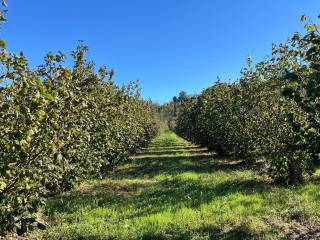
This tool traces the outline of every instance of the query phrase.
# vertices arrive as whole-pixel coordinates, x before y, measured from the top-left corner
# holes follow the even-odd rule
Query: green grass
[[[51,239],[228,239],[301,239],[305,236],[310,236],[312,240],[319,233],[320,211],[320,185],[315,182],[310,182],[303,185],[292,187],[282,187],[274,185],[267,181],[263,173],[258,172],[259,166],[254,168],[246,166],[240,160],[229,158],[220,158],[202,148],[190,144],[169,131],[166,131],[155,140],[151,146],[135,156],[130,162],[115,169],[107,179],[84,182],[78,189],[50,200],[46,210],[51,222],[51,227],[46,230],[44,237]]]

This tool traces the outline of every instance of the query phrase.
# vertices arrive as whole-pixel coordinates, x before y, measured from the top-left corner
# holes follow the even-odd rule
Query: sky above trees
[[[297,31],[302,31],[303,25],[298,21],[303,13],[314,19],[319,14],[320,2],[315,0],[271,0],[267,1],[245,0],[241,1],[235,0],[160,0],[149,1],[145,0],[94,0],[90,1],[78,0],[67,0],[43,1],[39,0],[25,1],[8,1],[9,9],[8,21],[1,33],[2,37],[8,41],[8,50],[16,52],[23,51],[30,61],[31,66],[41,65],[43,56],[50,51],[55,52],[59,50],[68,53],[75,49],[78,40],[83,40],[90,48],[89,58],[95,61],[99,65],[105,65],[109,68],[114,68],[116,72],[115,80],[120,84],[139,79],[141,85],[143,96],[161,103],[169,101],[183,89],[190,94],[196,93],[209,86],[219,77],[226,81],[235,81],[239,75],[241,68],[245,66],[248,53],[252,56],[254,62],[260,61],[270,53],[272,43],[280,43],[285,41]]]

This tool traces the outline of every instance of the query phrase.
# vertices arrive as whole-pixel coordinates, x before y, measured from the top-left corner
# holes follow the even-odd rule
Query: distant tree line
[[[159,106],[158,110],[160,117],[160,119],[168,125],[171,130],[173,130],[175,127],[175,123],[178,115],[179,115],[182,104],[187,101],[191,97],[185,91],[181,91],[178,95],[173,97],[171,102],[167,103],[164,104]]]

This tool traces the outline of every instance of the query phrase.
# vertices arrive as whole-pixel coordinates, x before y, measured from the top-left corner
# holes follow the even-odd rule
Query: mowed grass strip
[[[285,187],[274,185],[268,181],[259,167],[247,166],[237,159],[227,158],[220,158],[207,150],[191,144],[178,137],[170,131],[165,131],[156,139],[150,147],[132,157],[131,161],[113,170],[106,179],[89,181],[84,183],[73,191],[51,199],[45,211],[48,215],[51,225],[44,234],[44,238],[49,239],[289,239],[315,239],[319,236],[320,216],[320,185],[315,181],[292,187]]]

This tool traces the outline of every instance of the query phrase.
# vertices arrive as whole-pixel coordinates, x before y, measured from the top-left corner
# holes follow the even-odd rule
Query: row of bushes
[[[1,76],[2,86],[0,90],[0,234],[16,229],[21,233],[25,232],[36,223],[36,214],[39,208],[50,195],[71,189],[79,181],[90,176],[97,176],[128,158],[128,156],[147,144],[157,133],[159,124],[155,114],[156,108],[151,102],[143,100],[140,95],[138,86],[134,83],[124,87],[117,87],[112,80],[113,72],[103,67],[96,71],[94,63],[86,60],[87,47],[81,43],[72,54],[74,65],[70,68],[64,66],[66,55],[49,53],[45,58],[45,63],[36,69],[31,69],[28,65],[27,59],[22,55],[10,54],[3,45],[0,54]]]
[[[239,81],[232,83],[217,82],[211,87],[203,91],[199,96],[191,97],[188,101],[184,102],[177,120],[175,130],[179,135],[198,144],[208,147],[223,155],[233,155],[241,158],[250,163],[262,159],[266,160],[269,174],[274,180],[291,184],[300,182],[307,176],[312,174],[319,161],[320,127],[320,35],[316,25],[305,23],[306,32],[304,35],[297,33],[284,44],[273,46],[271,57],[253,66],[251,58],[248,58],[248,67],[243,69]],[[303,16],[302,21],[307,20]]]

